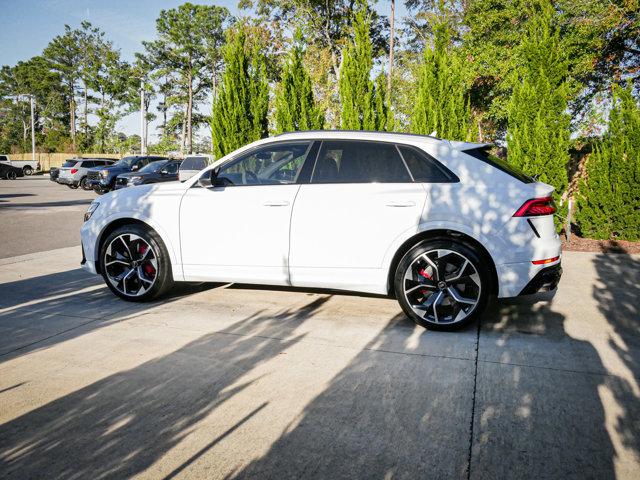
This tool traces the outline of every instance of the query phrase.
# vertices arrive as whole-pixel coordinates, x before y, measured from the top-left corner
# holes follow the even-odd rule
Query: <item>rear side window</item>
[[[95,166],[96,166],[96,162],[92,161],[83,161],[81,166],[83,167],[81,168],[91,168]]]
[[[180,166],[180,170],[201,170],[205,168],[208,164],[208,157],[187,157]]]
[[[63,167],[74,167],[78,162],[78,160],[67,160],[63,165]]]
[[[458,181],[457,177],[451,172],[430,156],[424,152],[412,147],[398,145],[398,147],[413,177],[416,182],[433,183],[445,183]]]
[[[311,183],[404,183],[411,182],[411,178],[394,144],[354,141],[323,141],[313,172]]]
[[[510,164],[509,164],[507,160],[490,153],[490,148],[477,148],[479,149],[464,150],[464,153],[492,166],[517,179],[524,183],[533,183],[535,180],[517,168]]]

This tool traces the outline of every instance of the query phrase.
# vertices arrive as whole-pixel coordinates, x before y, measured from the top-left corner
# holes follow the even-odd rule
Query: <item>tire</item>
[[[29,176],[33,174],[33,170],[32,167],[28,166],[25,166],[23,169],[23,171],[24,175]]]
[[[485,308],[491,291],[489,268],[482,259],[483,257],[472,247],[457,241],[446,239],[433,239],[420,243],[409,250],[398,263],[394,278],[394,288],[396,297],[406,315],[416,323],[428,329],[449,331],[459,329],[471,323]]]
[[[77,189],[78,187],[78,185],[71,184],[67,184],[67,186],[71,189]]]
[[[6,178],[8,180],[15,180],[17,179],[17,175],[15,171],[9,171],[8,173],[7,171]]]
[[[85,176],[86,177],[82,177],[79,183],[79,185],[84,191],[88,191],[92,190],[92,188],[87,182],[87,177]]]
[[[100,270],[105,282],[114,294],[127,301],[144,302],[158,298],[168,291],[174,283],[171,268],[170,259],[164,243],[158,234],[150,228],[139,224],[132,224],[117,228],[106,237],[100,246]]]

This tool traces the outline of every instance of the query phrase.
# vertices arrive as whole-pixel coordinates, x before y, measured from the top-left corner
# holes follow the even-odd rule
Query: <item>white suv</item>
[[[448,329],[463,326],[482,311],[490,295],[509,297],[555,288],[560,277],[561,244],[553,223],[552,188],[517,172],[504,161],[487,153],[490,145],[448,141],[426,136],[372,132],[321,131],[291,133],[258,141],[229,154],[184,183],[156,184],[111,192],[89,206],[82,229],[83,268],[103,276],[108,287],[122,299],[140,301],[154,299],[168,290],[174,281],[214,281],[329,288],[396,296],[405,313],[420,325],[432,328]]]

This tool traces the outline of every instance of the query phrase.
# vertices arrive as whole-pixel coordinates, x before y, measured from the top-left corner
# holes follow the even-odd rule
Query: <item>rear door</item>
[[[298,286],[318,286],[373,291],[380,291],[386,283],[386,272],[382,272],[383,258],[394,240],[408,230],[417,228],[426,196],[424,186],[414,182],[396,146],[391,143],[360,141],[331,140],[322,142],[310,183],[300,187],[292,214],[290,260],[291,282]]]

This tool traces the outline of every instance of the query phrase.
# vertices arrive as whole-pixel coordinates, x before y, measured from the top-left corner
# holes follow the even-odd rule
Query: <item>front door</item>
[[[300,186],[297,182],[300,171],[311,146],[311,141],[298,142],[283,142],[257,148],[225,164],[218,174],[216,186],[209,188],[194,186],[183,197],[180,211],[181,249],[185,279],[233,282],[276,284],[287,285],[289,280],[288,264],[290,219],[295,198]]]

